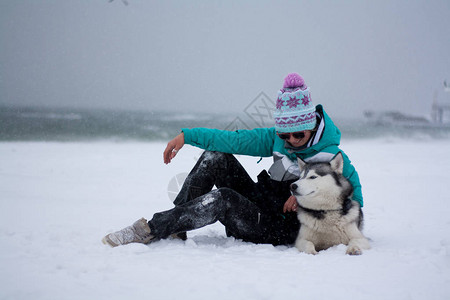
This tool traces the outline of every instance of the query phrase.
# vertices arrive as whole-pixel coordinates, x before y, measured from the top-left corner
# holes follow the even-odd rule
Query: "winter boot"
[[[135,222],[130,226],[118,231],[109,234],[105,236],[102,240],[103,243],[112,247],[115,247],[121,245],[125,245],[131,243],[141,243],[146,244],[150,242],[155,237],[151,233],[151,231],[146,219],[142,218]]]

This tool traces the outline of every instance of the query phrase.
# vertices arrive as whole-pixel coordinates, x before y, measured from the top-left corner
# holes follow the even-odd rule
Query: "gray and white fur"
[[[314,255],[319,251],[340,244],[348,245],[346,253],[352,255],[361,255],[363,250],[370,248],[369,242],[361,232],[363,224],[363,214],[359,203],[352,199],[353,187],[343,175],[343,155],[339,153],[329,162],[307,163],[299,158],[300,178],[291,185],[291,192],[296,197],[299,207],[297,211],[298,217],[301,224],[298,236],[295,245],[299,251]]]

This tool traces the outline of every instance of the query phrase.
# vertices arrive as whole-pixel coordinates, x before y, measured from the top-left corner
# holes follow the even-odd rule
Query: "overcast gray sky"
[[[0,104],[125,108],[143,110],[224,111],[241,112],[260,92],[264,92],[273,99],[282,85],[284,76],[291,71],[301,73],[311,89],[314,103],[322,103],[330,114],[341,117],[350,116],[360,117],[365,109],[396,109],[415,114],[429,114],[434,93],[443,98],[443,80],[450,81],[450,1],[387,0],[355,1],[220,1],[128,0],[128,7],[119,0],[110,3],[106,0],[41,1],[36,0],[0,0]]]

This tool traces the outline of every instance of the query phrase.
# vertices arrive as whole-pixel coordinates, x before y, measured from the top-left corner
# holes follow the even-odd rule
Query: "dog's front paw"
[[[357,246],[356,245],[352,245],[347,248],[346,254],[353,255],[360,255],[362,254],[362,250]]]
[[[370,245],[368,240],[364,237],[360,238],[350,240],[346,253],[350,255],[361,255],[363,249],[370,249]]]
[[[295,245],[296,247],[300,252],[304,252],[304,253],[316,255],[317,253],[317,252],[313,243],[309,241],[305,240],[297,240]]]

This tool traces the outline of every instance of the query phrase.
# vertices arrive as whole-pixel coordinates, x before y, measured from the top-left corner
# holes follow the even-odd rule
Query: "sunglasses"
[[[303,139],[305,137],[305,133],[300,131],[301,132],[285,133],[277,133],[278,137],[284,140],[288,140],[289,139],[291,135],[295,138],[298,139]]]

